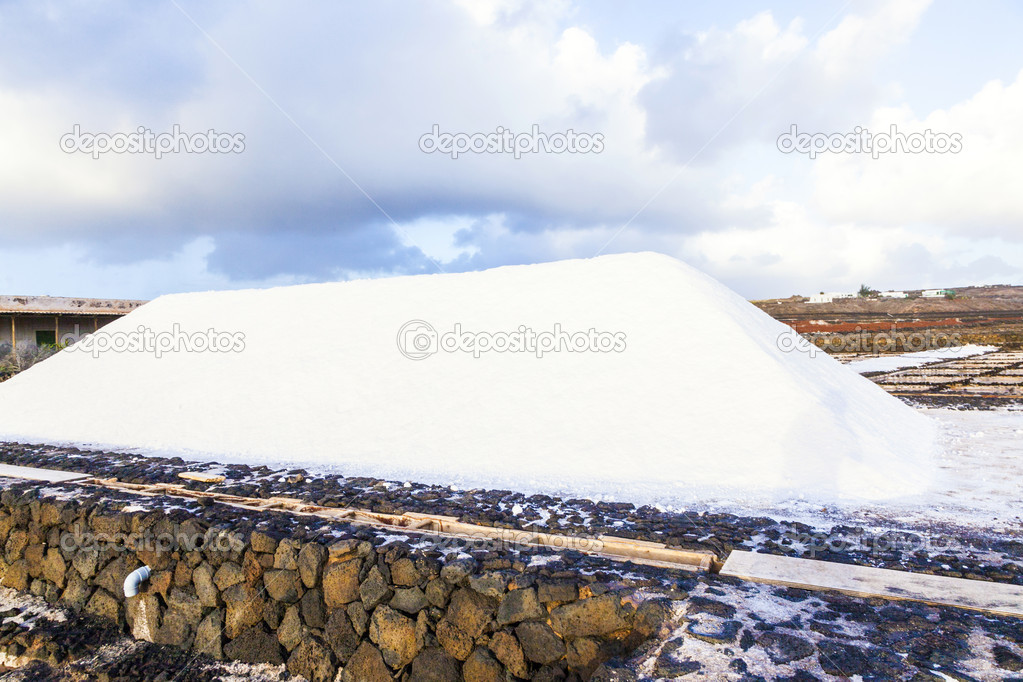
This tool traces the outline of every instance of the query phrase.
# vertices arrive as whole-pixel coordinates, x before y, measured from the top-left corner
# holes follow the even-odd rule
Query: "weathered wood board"
[[[196,481],[204,483],[220,483],[226,481],[225,476],[221,475],[205,473],[206,472],[178,472],[178,477],[183,479]]]
[[[460,522],[456,517],[418,513],[388,514],[353,508],[329,508],[310,504],[300,499],[283,497],[251,498],[205,491],[190,490],[179,484],[130,484],[111,479],[90,479],[87,484],[130,491],[145,495],[171,495],[198,499],[205,498],[243,509],[266,510],[271,509],[344,521],[399,529],[403,532],[440,535],[478,540],[493,539],[516,545],[542,547],[554,550],[573,550],[617,560],[668,568],[700,572],[712,570],[720,564],[714,553],[670,548],[663,544],[604,535],[594,538],[551,534],[529,530],[476,525]]]
[[[4,464],[0,464],[0,477],[4,477],[51,482],[61,482],[79,480],[89,478],[89,475],[72,472],[26,467]]]
[[[1023,617],[1023,586],[1009,584],[932,575],[741,551],[732,551],[719,573],[751,581],[815,590],[833,590],[857,596],[920,601],[932,604],[977,610],[993,614]]]

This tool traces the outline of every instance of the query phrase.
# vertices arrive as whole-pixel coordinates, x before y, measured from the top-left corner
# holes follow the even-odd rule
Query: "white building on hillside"
[[[880,293],[880,297],[887,298],[894,298],[899,299],[908,298],[908,293],[901,291],[886,291]]]
[[[945,289],[931,289],[929,290],[924,290],[921,295],[925,298],[938,298],[943,297],[947,295],[954,295],[955,292],[953,290]]]

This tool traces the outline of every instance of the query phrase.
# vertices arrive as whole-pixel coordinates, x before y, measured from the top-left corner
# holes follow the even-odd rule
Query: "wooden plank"
[[[178,477],[183,479],[196,481],[204,483],[221,483],[226,480],[225,476],[200,472],[178,472]]]
[[[406,512],[405,515],[411,518],[420,519],[426,519],[440,521],[455,522],[459,521],[459,517],[430,514],[415,512]]]
[[[918,601],[936,605],[964,608],[998,615],[1023,617],[1023,586],[1001,583],[925,574],[741,551],[732,551],[721,570],[721,574],[757,582],[814,590],[833,590],[856,596]]]
[[[640,540],[607,535],[600,535],[596,537],[601,541],[612,542],[625,542],[633,545],[658,548],[663,548],[667,547],[664,543]]]
[[[170,495],[192,498],[208,498],[227,505],[249,510],[279,510],[302,515],[308,515],[417,533],[476,539],[493,539],[517,545],[548,548],[556,551],[573,550],[617,560],[624,560],[654,566],[695,571],[708,571],[719,565],[714,553],[672,549],[660,543],[610,536],[600,536],[596,538],[543,533],[522,529],[496,527],[462,523],[456,517],[418,513],[388,514],[350,508],[341,509],[320,507],[295,498],[280,497],[262,498],[250,498],[211,492],[190,490],[179,484],[140,485],[120,482],[115,479],[92,479],[87,483],[149,495]]]
[[[76,481],[89,478],[88,475],[79,473],[47,469],[35,468],[4,464],[0,464],[0,477],[6,477],[51,482],[57,482]]]
[[[604,553],[611,553],[637,560],[651,561],[661,563],[689,564],[698,567],[702,570],[709,570],[716,556],[708,552],[700,552],[688,550],[678,550],[665,547],[653,547],[633,544],[629,541],[608,542],[604,540],[600,551]]]

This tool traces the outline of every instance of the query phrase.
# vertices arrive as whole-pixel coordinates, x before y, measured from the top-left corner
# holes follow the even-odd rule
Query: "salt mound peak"
[[[281,466],[317,466],[356,475],[667,504],[725,496],[740,499],[883,500],[923,493],[931,482],[935,433],[932,422],[826,355],[780,351],[777,338],[792,331],[709,277],[669,256],[635,253],[473,272],[165,296],[153,301],[0,386],[0,434],[6,439],[94,445]],[[140,347],[122,349],[134,335]]]

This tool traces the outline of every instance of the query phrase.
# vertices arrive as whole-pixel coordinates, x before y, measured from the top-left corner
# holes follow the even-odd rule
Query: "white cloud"
[[[921,118],[907,107],[877,109],[867,127],[873,132],[888,131],[892,124],[903,134],[926,131],[960,134],[963,148],[958,154],[888,153],[875,160],[865,154],[825,154],[813,164],[814,198],[822,213],[833,221],[867,221],[889,226],[926,223],[945,233],[967,235],[996,235],[1009,239],[1023,239],[1020,223],[1023,219],[1023,170],[1019,163],[1023,149],[1023,71],[1013,83],[990,82],[971,98],[946,110],[934,111]]]
[[[932,0],[900,0],[892,2],[875,2],[871,12],[860,14],[851,13],[843,17],[838,26],[821,37],[815,49],[815,57],[827,78],[839,81],[849,79],[886,56],[893,47],[906,41],[916,27]]]
[[[11,40],[0,47],[0,105],[8,124],[0,130],[0,146],[13,162],[0,165],[0,235],[20,250],[13,260],[56,259],[101,289],[118,278],[150,294],[154,286],[174,289],[414,271],[434,258],[452,269],[592,255],[613,237],[608,251],[656,249],[688,258],[747,293],[850,285],[862,277],[880,281],[907,267],[925,277],[974,276],[981,260],[1001,274],[1019,271],[1011,248],[1023,210],[1019,197],[1023,74],[1012,84],[990,83],[968,100],[942,111],[913,111],[905,84],[890,81],[890,62],[919,28],[928,0],[858,3],[826,26],[761,10],[723,28],[666,23],[657,41],[602,43],[588,26],[586,4],[513,0],[415,5],[313,3],[300,12],[286,5],[184,5],[219,46],[215,46],[170,4],[154,10],[110,0],[106,4],[63,8],[57,15],[16,3],[0,10],[0,22],[29,27],[52,42]],[[856,125],[961,131],[965,150],[956,156],[822,157],[815,161],[777,153],[774,140],[793,123],[808,131],[846,132]],[[56,144],[75,122],[94,132],[131,131],[138,127],[245,133],[245,153],[220,157],[68,156]],[[457,160],[420,152],[417,140],[436,123],[446,132],[490,132],[496,129],[601,132],[607,141],[600,155],[466,156]],[[967,249],[962,240],[977,233],[991,236]],[[17,267],[21,281],[39,283],[27,267]],[[362,193],[363,189],[398,225],[397,229]],[[84,255],[113,253],[100,264]]]
[[[485,209],[590,220],[597,216],[624,216],[647,197],[648,188],[671,168],[650,158],[644,147],[644,113],[635,95],[660,72],[648,65],[643,49],[629,43],[603,50],[583,28],[570,25],[550,30],[560,14],[537,10],[533,4],[487,11],[502,20],[479,24],[481,17],[440,5],[418,8],[397,19],[384,8],[323,4],[317,22],[297,21],[293,10],[277,6],[225,6],[219,15],[195,11],[195,17],[228,57],[180,15],[163,30],[184,39],[181,48],[201,54],[201,78],[152,120],[144,99],[59,87],[42,94],[0,83],[10,117],[7,136],[17,136],[19,156],[30,162],[30,173],[0,187],[2,213],[21,219],[0,222],[0,229],[65,230],[72,214],[98,234],[116,231],[159,210],[202,216],[200,220],[178,221],[175,228],[202,234],[220,226],[266,228],[262,221],[297,208],[339,202],[352,208],[338,218],[381,219],[359,186],[399,220],[415,219],[421,213]],[[69,156],[58,151],[56,142],[76,122],[87,132],[133,132],[140,124],[161,132],[177,122],[186,133],[214,129],[245,134],[245,154],[216,158],[207,154],[156,159],[143,155]],[[602,154],[534,156],[517,161],[500,155],[453,160],[421,153],[416,142],[436,122],[446,132],[491,132],[501,125],[520,133],[537,124],[546,132],[601,132],[608,141]]]

